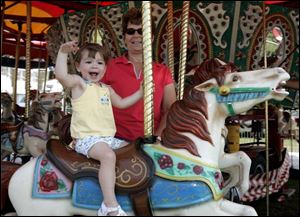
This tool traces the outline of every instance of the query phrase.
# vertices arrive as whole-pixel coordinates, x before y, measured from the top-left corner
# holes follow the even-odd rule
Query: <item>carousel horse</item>
[[[4,151],[21,155],[30,155],[35,157],[45,153],[46,147],[46,143],[49,137],[53,134],[57,134],[56,129],[54,124],[61,118],[63,114],[60,110],[62,97],[60,93],[40,93],[37,97],[32,103],[30,109],[27,122],[26,120],[16,124],[12,123],[1,123],[1,152]]]
[[[297,140],[299,143],[299,128],[295,119],[291,114],[290,112],[286,111],[285,111],[281,108],[279,108],[277,113],[278,117],[278,131],[281,136],[285,138],[289,138]]]
[[[168,115],[167,125],[162,135],[162,143],[144,144],[141,147],[154,164],[154,177],[148,190],[154,215],[171,215],[175,216],[186,215],[258,215],[252,207],[232,202],[223,198],[223,192],[235,182],[242,195],[248,190],[249,182],[249,173],[251,161],[247,155],[241,152],[230,154],[224,153],[224,140],[222,134],[226,117],[242,113],[250,109],[255,105],[269,99],[283,100],[289,93],[280,87],[291,76],[281,68],[264,69],[255,71],[235,72],[230,71],[228,65],[218,60],[219,65],[215,69],[195,76],[197,82],[190,88],[186,90],[183,99],[174,103]],[[97,210],[73,206],[71,197],[56,199],[52,195],[48,198],[32,198],[32,187],[37,159],[33,159],[15,172],[10,181],[9,188],[9,197],[18,215],[90,215],[96,215]],[[226,183],[223,182],[221,170],[228,168],[237,167],[240,172],[240,178],[233,178]],[[116,186],[118,186],[118,179],[123,175],[122,180],[129,180],[130,168],[120,173],[120,166],[124,166],[117,154],[116,173],[117,181]],[[57,187],[52,181],[59,178],[51,172],[47,172],[53,183],[40,186]],[[79,196],[89,196],[93,193],[100,195],[94,189],[92,193],[83,191]],[[133,209],[125,210],[130,215],[134,215]],[[40,164],[49,166],[47,161],[42,160]],[[131,159],[131,154],[126,153],[127,157]],[[179,192],[187,191],[185,195]],[[87,201],[92,202],[93,198]]]
[[[6,92],[2,92],[1,95],[1,123],[14,122],[15,120],[15,114],[14,114],[12,109],[13,101],[12,97],[7,93]]]
[[[11,96],[6,92],[2,92],[1,95],[1,123],[12,123],[18,121],[17,119],[21,119],[19,118],[24,115],[25,109],[17,104],[15,104],[15,111],[13,111],[13,100]],[[29,98],[30,102],[38,97],[39,93],[38,90],[30,90],[30,93]]]

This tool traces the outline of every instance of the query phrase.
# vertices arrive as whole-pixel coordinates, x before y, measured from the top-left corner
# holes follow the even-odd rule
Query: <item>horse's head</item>
[[[253,71],[241,72],[237,72],[237,68],[232,64],[227,64],[217,59],[210,59],[196,67],[194,77],[194,85],[190,88],[186,90],[183,99],[174,103],[169,111],[167,121],[167,125],[162,134],[163,145],[174,148],[184,148],[194,155],[199,156],[199,151],[194,141],[190,137],[191,134],[212,145],[219,142],[212,141],[218,139],[213,131],[221,134],[221,129],[227,116],[238,114],[246,111],[250,109],[255,105],[266,100],[272,99],[281,100],[289,94],[285,90],[280,87],[289,77],[288,73],[281,68],[277,68]]]
[[[48,111],[52,111],[56,109],[60,109],[62,104],[61,105],[61,101],[63,97],[63,95],[59,92],[55,92],[51,93],[43,93],[39,94],[38,99],[38,101],[44,109]]]
[[[48,129],[51,126],[47,126],[51,123],[52,124],[57,121],[57,119],[61,118],[60,112],[61,108],[61,103],[62,97],[63,97],[61,93],[55,93],[42,93],[38,95],[37,99],[34,100],[30,108],[28,120],[28,124],[33,126],[36,128],[44,130]]]
[[[6,92],[2,92],[4,93],[1,93],[1,104],[2,106],[8,108],[6,107],[11,107],[12,105],[13,100],[11,96]]]
[[[217,102],[223,105],[228,115],[235,115],[247,111],[257,104],[272,99],[281,101],[289,94],[282,87],[290,77],[288,73],[283,68],[271,68],[252,71],[236,72],[235,68],[231,64],[227,64],[217,59],[213,59],[207,61],[200,65],[194,76],[196,84],[195,88],[201,91],[208,92],[215,96]]]

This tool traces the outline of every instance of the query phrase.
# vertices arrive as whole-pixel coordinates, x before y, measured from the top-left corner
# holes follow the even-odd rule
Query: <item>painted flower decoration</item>
[[[220,172],[215,172],[214,176],[215,178],[215,180],[219,187],[219,189],[223,189],[224,185],[224,183],[222,175]]]
[[[173,167],[173,162],[172,158],[168,155],[163,155],[158,159],[158,163],[161,169],[169,168]]]
[[[201,166],[195,165],[193,168],[193,172],[198,175],[202,173],[203,171],[203,167]]]
[[[185,164],[181,162],[180,161],[177,165],[177,168],[181,170],[185,168]]]
[[[58,188],[58,178],[55,172],[51,171],[47,171],[41,178],[39,184],[42,191],[49,192],[53,190],[57,190]]]
[[[48,160],[44,159],[41,161],[41,165],[44,167],[48,162]]]

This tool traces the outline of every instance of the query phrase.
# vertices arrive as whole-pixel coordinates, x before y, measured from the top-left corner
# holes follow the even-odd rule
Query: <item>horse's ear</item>
[[[211,79],[198,85],[194,87],[196,90],[201,91],[208,91],[212,88],[216,86],[218,86],[216,81],[215,79]]]

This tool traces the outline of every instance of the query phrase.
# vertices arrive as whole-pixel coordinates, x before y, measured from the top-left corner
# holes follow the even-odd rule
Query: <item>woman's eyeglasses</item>
[[[126,34],[130,35],[134,35],[135,33],[136,32],[141,35],[142,35],[142,28],[137,29],[129,28],[126,30]]]

